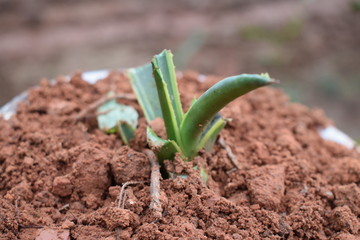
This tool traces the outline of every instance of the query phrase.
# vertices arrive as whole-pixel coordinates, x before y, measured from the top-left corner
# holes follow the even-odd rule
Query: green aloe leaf
[[[219,82],[206,91],[202,96],[193,103],[188,111],[185,115],[180,128],[182,148],[186,157],[192,157],[196,155],[199,147],[197,147],[200,142],[201,134],[208,125],[213,117],[226,105],[238,97],[259,87],[267,85],[276,82],[276,81],[270,78],[268,74],[263,74],[259,75],[253,74],[241,74],[243,75],[234,76],[227,78]]]
[[[202,179],[205,184],[206,186],[208,182],[208,173],[207,173],[205,168],[204,167],[200,167],[200,175]]]
[[[136,128],[135,128],[127,122],[123,121],[120,121],[118,125],[117,124],[117,129],[123,142],[128,145],[130,141],[131,140],[135,138],[135,134]]]
[[[155,66],[155,65],[152,61],[153,67],[153,73],[155,80],[157,88],[159,98],[162,111],[162,113],[166,129],[167,137],[167,138],[171,140],[175,140],[179,144],[181,139],[179,129],[179,125],[177,123],[175,111],[172,104],[171,105],[172,97],[173,97],[170,93],[168,89],[167,84],[164,80],[164,79],[159,68]]]
[[[149,127],[147,127],[147,140],[149,145],[154,151],[157,155],[158,158],[161,164],[164,160],[173,160],[175,156],[175,155],[178,151],[181,155],[182,152],[180,148],[176,143],[175,141],[171,140],[165,140],[157,136],[153,130]]]
[[[225,126],[227,121],[222,118],[219,114],[217,114],[212,121],[208,126],[208,129],[206,129],[200,139],[200,141],[198,145],[196,150],[197,152],[203,148],[208,152],[211,152],[212,149],[217,137],[220,132]]]
[[[124,143],[128,144],[130,139],[134,137],[135,132],[138,122],[138,118],[139,116],[137,112],[133,107],[121,104],[119,104],[115,99],[109,101],[98,107],[97,112],[98,113],[97,120],[99,129],[100,129],[108,133],[113,133],[117,131],[119,132]]]
[[[206,186],[208,182],[209,177],[208,174],[209,173],[207,173],[205,168],[201,166],[194,166],[193,169],[196,170],[200,169],[200,176],[201,178],[205,184]],[[180,176],[186,179],[189,176],[185,175],[182,175]]]
[[[136,68],[132,68],[128,70],[128,75],[130,79],[131,84],[136,96],[139,103],[144,113],[147,123],[159,117],[163,118],[162,117],[161,106],[159,101],[158,94],[155,81],[153,74],[152,66],[150,63]]]
[[[164,50],[159,54],[154,57],[152,61],[153,67],[154,68],[158,69],[163,80],[166,84],[167,90],[171,98],[170,101],[171,105],[174,110],[177,125],[180,126],[181,122],[183,118],[183,112],[180,99],[177,83],[175,68],[173,61],[173,54],[168,50]]]

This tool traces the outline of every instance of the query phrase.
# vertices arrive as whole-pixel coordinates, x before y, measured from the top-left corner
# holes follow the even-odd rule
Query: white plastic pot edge
[[[359,146],[358,148],[356,142],[346,134],[337,128],[333,126],[328,126],[325,128],[319,129],[319,134],[322,138],[326,140],[335,142],[344,146],[350,149],[357,148],[359,152],[360,150]]]
[[[356,148],[356,142],[343,132],[337,128],[333,126],[328,126],[319,130],[319,134],[322,138],[326,140],[335,142],[344,146],[350,149]],[[27,92],[25,91],[11,100],[0,108],[0,116],[7,120],[16,112],[17,105],[21,102],[26,101],[27,96]],[[82,78],[89,83],[93,84],[102,79],[108,76],[109,72],[108,70],[98,70],[94,71],[90,71],[82,73]],[[199,81],[205,81],[202,77]]]

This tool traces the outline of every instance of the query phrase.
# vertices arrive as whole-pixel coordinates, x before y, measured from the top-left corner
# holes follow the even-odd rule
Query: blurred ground
[[[85,0],[74,1],[68,0],[0,0],[0,105],[39,81],[41,77],[53,78],[61,74],[67,74],[79,70],[109,69],[130,67],[145,63],[156,53],[165,48],[175,51],[178,69],[193,69],[206,74],[232,75],[245,72],[250,73],[269,72],[273,77],[281,80],[280,87],[285,89],[293,100],[325,109],[327,115],[334,119],[337,125],[356,139],[360,139],[360,102],[359,98],[360,84],[360,3],[352,0],[306,0],[298,1],[276,0],[269,1],[261,0],[199,0],[195,1],[187,0],[170,1],[162,0],[109,0],[105,1]]]

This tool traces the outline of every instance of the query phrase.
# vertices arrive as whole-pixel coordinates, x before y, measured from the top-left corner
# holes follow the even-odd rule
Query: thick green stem
[[[266,74],[259,75],[247,74],[241,74],[243,75],[234,76],[227,78],[219,82],[206,91],[190,108],[183,119],[180,130],[182,142],[182,149],[186,157],[194,157],[197,153],[197,146],[199,142],[201,134],[214,115],[218,112],[226,105],[238,97],[246,93],[259,87],[267,85],[275,82]]]

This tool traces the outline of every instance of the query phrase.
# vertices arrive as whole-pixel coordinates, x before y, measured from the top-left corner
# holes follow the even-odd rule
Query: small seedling
[[[191,160],[202,149],[211,147],[219,133],[224,127],[227,120],[222,118],[218,113],[222,108],[235,99],[244,94],[259,87],[271,84],[275,82],[268,74],[244,74],[236,76],[228,77],[217,83],[206,91],[199,99],[194,99],[188,111],[184,113],[182,107],[179,94],[173,61],[173,56],[170,51],[164,50],[163,52],[155,56],[150,64],[129,70],[129,76],[131,80],[132,86],[148,122],[160,117],[164,120],[167,135],[167,139],[160,139],[149,126],[147,129],[147,133],[149,145],[154,149],[160,162],[166,159],[172,159],[177,152],[185,159]]]

